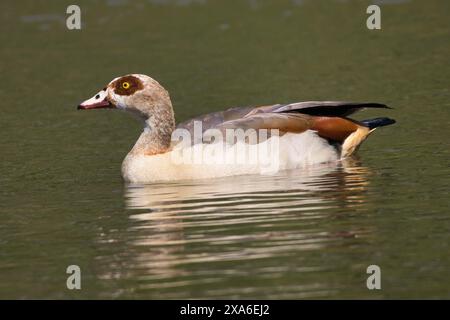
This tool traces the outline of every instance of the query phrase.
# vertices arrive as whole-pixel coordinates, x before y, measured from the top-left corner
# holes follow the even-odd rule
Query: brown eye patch
[[[123,95],[127,95],[125,96],[131,95],[137,91],[143,89],[143,84],[140,79],[137,78],[133,76],[125,76],[118,79],[113,83],[114,91],[116,94]]]

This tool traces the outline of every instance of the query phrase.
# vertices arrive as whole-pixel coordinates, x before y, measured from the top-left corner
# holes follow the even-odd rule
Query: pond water
[[[82,10],[82,30],[68,31],[65,25],[67,3],[58,1],[40,2],[30,0],[1,3],[0,68],[3,79],[0,91],[2,102],[0,152],[0,298],[276,298],[298,299],[303,298],[450,298],[449,130],[450,126],[450,1],[377,1],[382,11],[382,30],[366,29],[368,1],[208,1],[159,0],[155,1],[76,1]],[[96,92],[114,77],[134,72],[148,74],[162,83],[171,94],[177,120],[238,105],[256,105],[312,100],[374,101],[389,104],[394,110],[360,112],[357,119],[386,116],[396,119],[398,124],[377,130],[362,147],[357,158],[342,163],[280,173],[273,176],[245,176],[220,179],[144,185],[124,185],[120,175],[120,163],[142,130],[132,117],[110,110],[77,113],[76,105]],[[82,290],[66,289],[66,267],[77,264],[82,269]],[[381,267],[382,290],[367,290],[368,265]]]

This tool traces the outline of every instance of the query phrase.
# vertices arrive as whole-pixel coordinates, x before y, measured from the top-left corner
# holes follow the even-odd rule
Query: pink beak
[[[108,101],[105,90],[101,91],[91,98],[83,102],[79,105],[77,109],[80,110],[96,109],[105,108],[114,108],[114,106]]]

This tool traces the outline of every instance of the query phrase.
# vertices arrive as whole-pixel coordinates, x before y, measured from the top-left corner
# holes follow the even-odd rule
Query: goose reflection
[[[224,273],[239,272],[237,268],[225,269],[205,266],[215,263],[234,261],[238,263],[256,259],[270,258],[300,251],[321,249],[337,239],[362,235],[369,231],[361,229],[336,230],[328,228],[324,221],[363,210],[370,171],[354,159],[335,165],[327,165],[301,170],[290,171],[271,176],[244,176],[210,180],[202,180],[146,185],[129,185],[125,187],[126,208],[131,209],[128,247],[135,248],[131,263],[133,269],[146,279],[142,287],[149,289],[157,289],[186,286],[195,278],[195,284],[219,281]]]

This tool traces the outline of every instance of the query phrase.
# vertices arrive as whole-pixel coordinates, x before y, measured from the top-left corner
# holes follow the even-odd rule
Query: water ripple
[[[125,194],[127,206],[130,210],[126,249],[128,258],[127,269],[120,277],[139,279],[136,293],[145,292],[146,296],[159,292],[158,297],[171,298],[176,290],[178,298],[184,288],[201,287],[205,289],[196,291],[198,295],[226,297],[227,291],[210,289],[230,277],[239,277],[252,271],[243,271],[238,268],[229,269],[229,263],[245,265],[252,261],[265,261],[255,271],[260,279],[277,279],[285,273],[318,271],[317,265],[270,265],[282,257],[284,261],[297,257],[300,252],[322,252],[347,239],[362,239],[370,233],[370,229],[327,228],[329,221],[340,220],[331,213],[343,211],[355,212],[363,202],[368,184],[369,169],[354,163],[347,162],[338,164],[322,166],[311,169],[283,172],[273,176],[244,176],[210,180],[188,181],[164,184],[132,185],[126,187]],[[292,292],[285,290],[279,297],[302,296],[320,296],[330,291],[320,283],[292,286]],[[243,296],[250,296],[258,289],[236,283],[233,288]],[[104,233],[99,240],[103,243],[111,241]],[[103,278],[111,277],[106,273]]]

